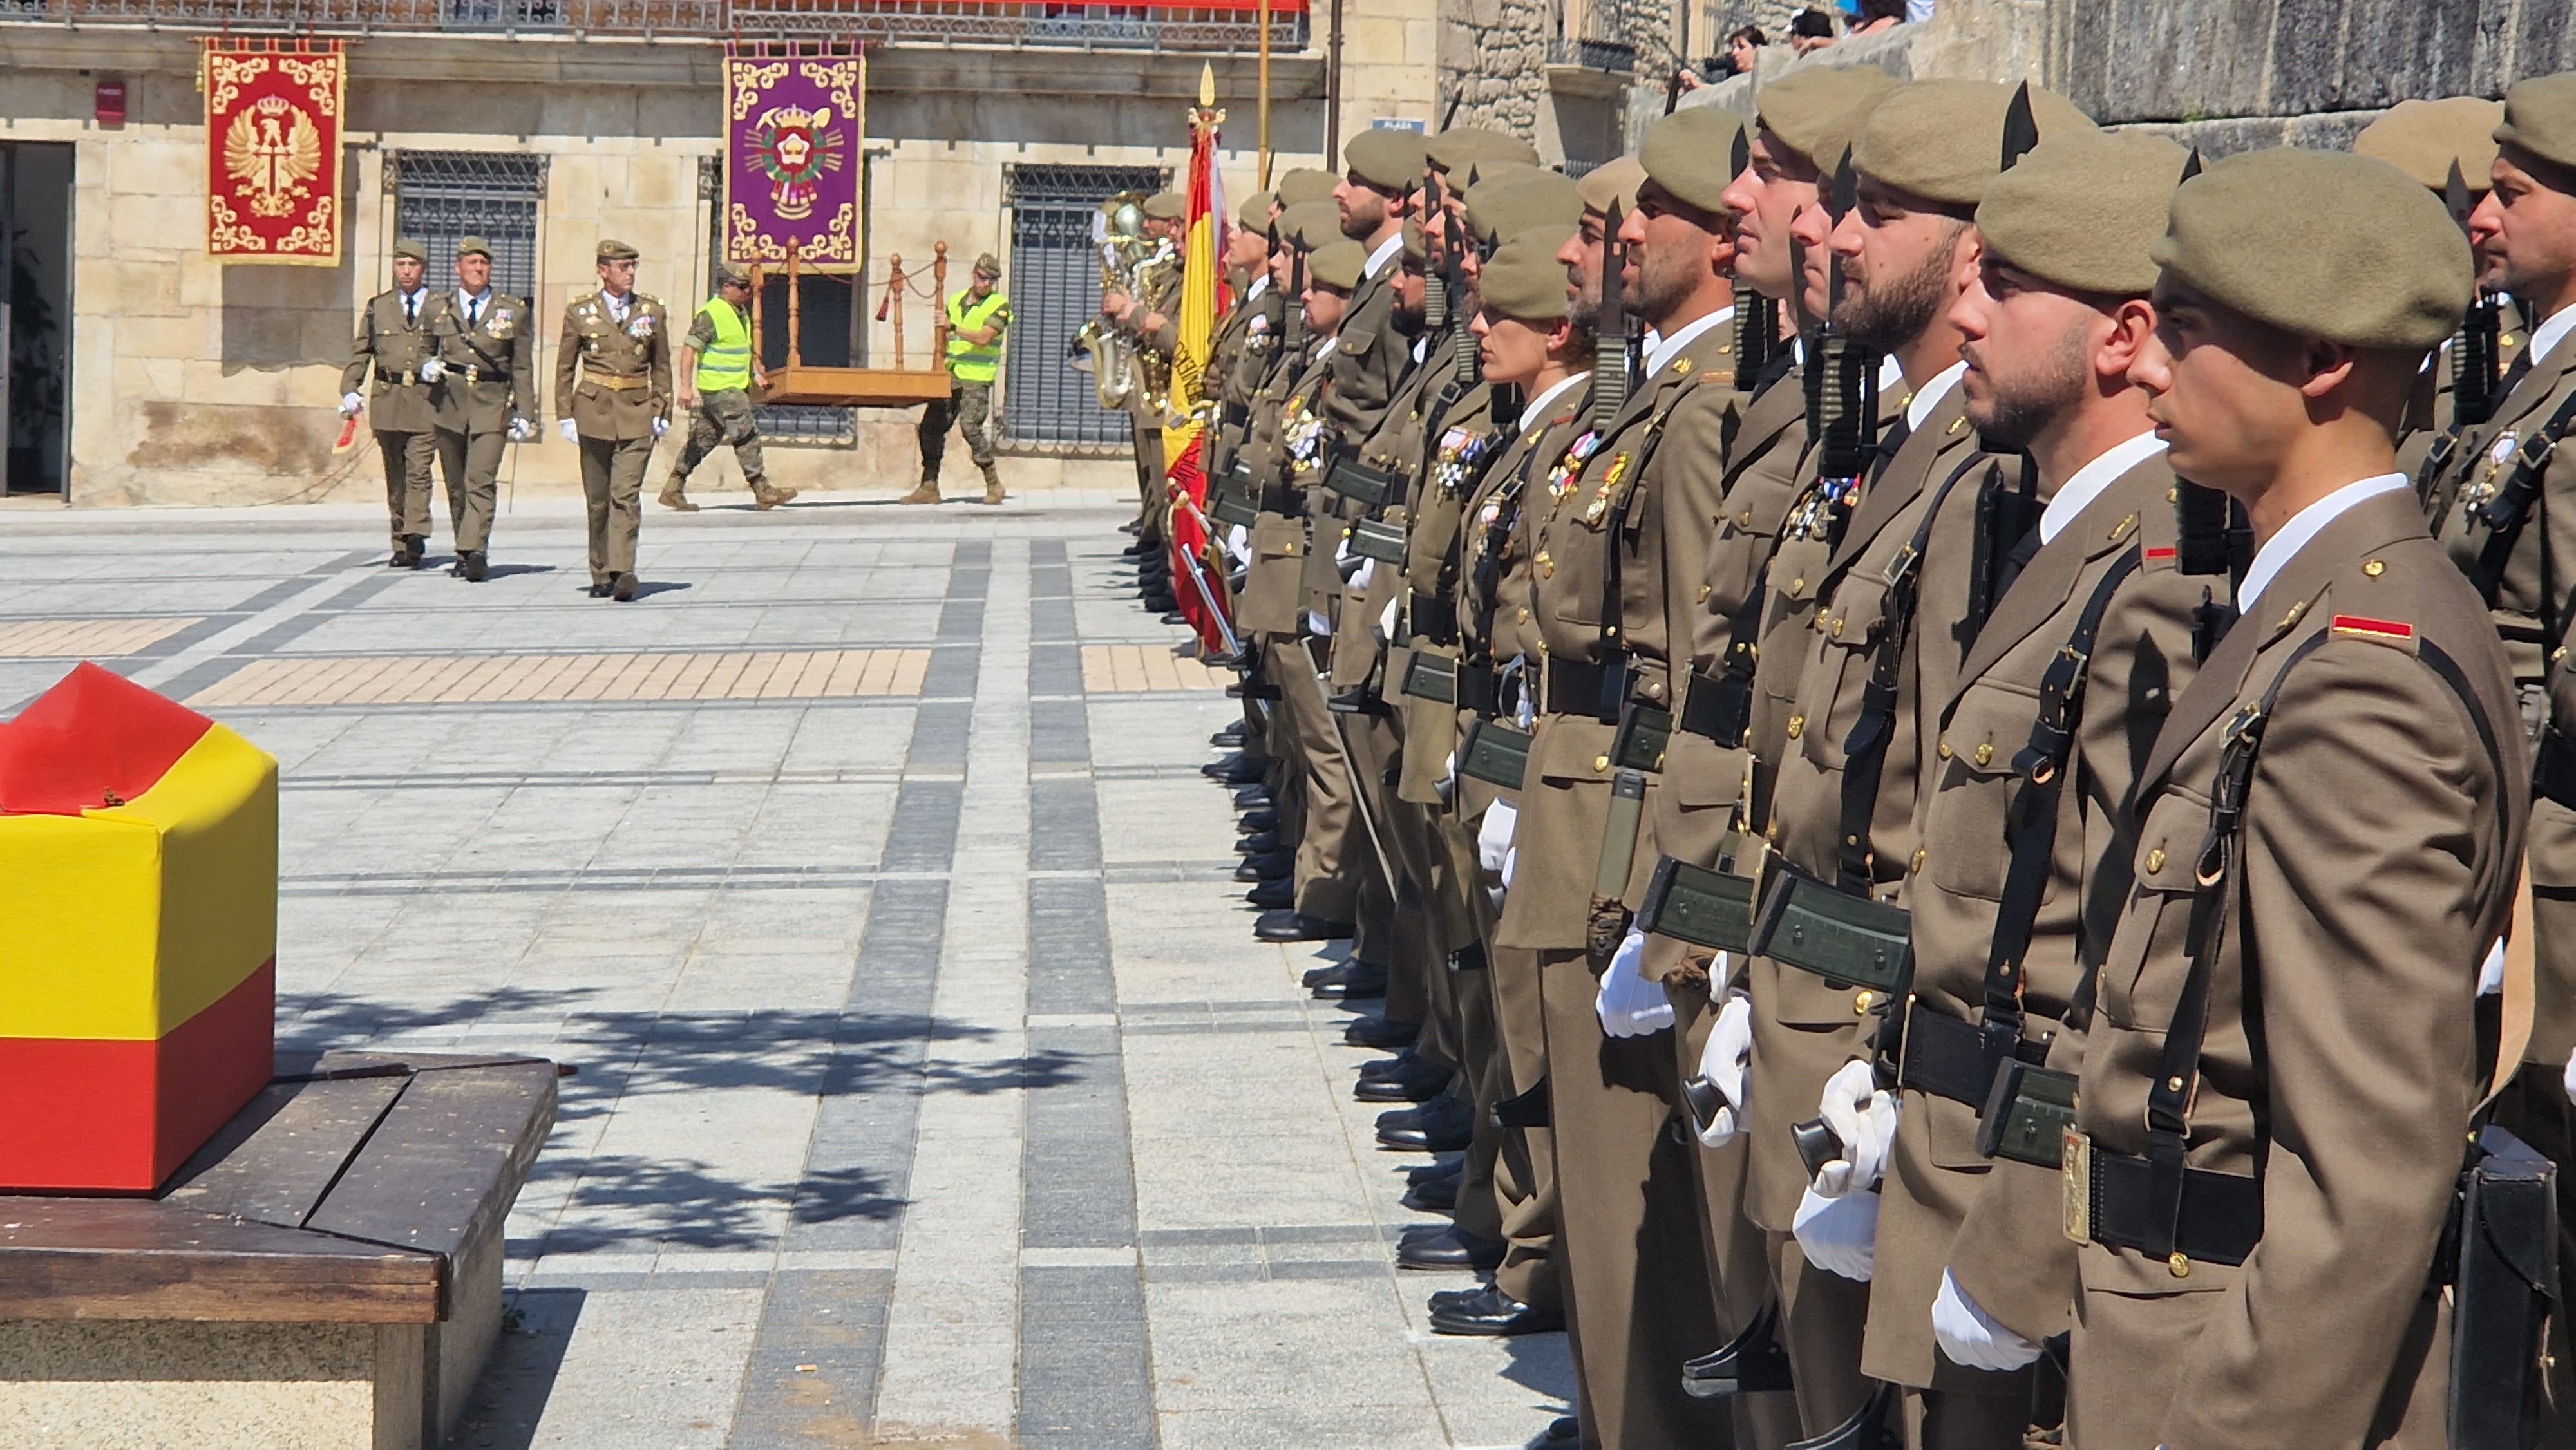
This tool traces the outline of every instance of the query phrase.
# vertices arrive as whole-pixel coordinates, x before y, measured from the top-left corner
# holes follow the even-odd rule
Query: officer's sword
[[[1231,655],[1241,655],[1240,642],[1206,582],[1204,552],[1217,538],[1214,524],[1187,493],[1174,491],[1174,502],[1187,508],[1197,522],[1203,541],[1200,558],[1186,561],[1191,580],[1211,618],[1216,623],[1226,652]]]

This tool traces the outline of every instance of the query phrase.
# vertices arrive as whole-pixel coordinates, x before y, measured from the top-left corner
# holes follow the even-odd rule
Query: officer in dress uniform
[[[391,541],[389,567],[417,569],[421,565],[430,524],[434,424],[431,386],[421,375],[420,366],[432,353],[432,323],[447,294],[431,292],[425,281],[427,254],[425,244],[409,238],[396,240],[392,250],[395,287],[372,298],[361,311],[350,360],[343,374],[342,414],[354,417],[366,411],[383,461],[389,506]],[[374,382],[369,395],[360,394],[372,373]]]
[[[922,483],[899,503],[937,503],[937,481],[949,426],[959,427],[985,483],[984,503],[998,506],[1005,498],[989,436],[992,391],[1001,361],[1003,336],[1011,321],[1010,299],[998,290],[1000,262],[988,251],[975,259],[969,287],[944,301],[949,329],[945,362],[953,384],[948,401],[926,405],[917,433],[921,451]]]
[[[722,262],[716,267],[717,293],[702,304],[679,343],[676,374],[679,408],[692,414],[687,440],[656,500],[662,506],[687,513],[698,509],[683,493],[689,475],[719,446],[732,446],[757,510],[769,510],[795,498],[799,490],[775,488],[767,482],[753,390],[766,387],[767,377],[752,349],[750,322],[751,281],[745,269]]]
[[[655,444],[668,428],[672,396],[669,315],[660,300],[633,290],[638,251],[621,241],[601,240],[595,250],[601,287],[567,305],[557,354],[555,408],[563,438],[578,447],[587,509],[591,597],[631,601],[636,591],[635,565],[641,490]]]
[[[432,355],[421,364],[421,374],[432,379],[435,442],[445,482],[458,558],[451,571],[468,582],[483,582],[488,569],[487,546],[497,503],[497,475],[505,442],[529,442],[537,436],[533,414],[539,403],[533,372],[532,316],[527,302],[490,287],[492,252],[483,237],[461,237],[455,261],[458,290],[430,322]]]
[[[1163,453],[1164,399],[1150,397],[1139,372],[1138,384],[1130,390],[1127,400],[1140,501],[1138,548],[1140,557],[1159,562],[1162,550],[1167,460]],[[1177,345],[1182,268],[1175,262],[1164,265],[1145,283],[1151,290],[1141,297],[1114,290],[1103,295],[1102,312],[1135,347],[1168,359]],[[1183,193],[1167,191],[1151,195],[1141,206],[1145,238],[1176,250],[1185,239],[1188,199]]]

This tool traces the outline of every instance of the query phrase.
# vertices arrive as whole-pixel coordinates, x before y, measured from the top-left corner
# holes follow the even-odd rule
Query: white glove
[[[1319,638],[1329,638],[1333,632],[1331,621],[1321,611],[1309,610],[1305,613],[1308,633]]]
[[[353,417],[362,412],[365,405],[361,393],[353,391],[345,394],[341,400],[340,411],[344,416]]]
[[[1365,593],[1373,584],[1375,568],[1378,562],[1374,557],[1362,561],[1358,569],[1353,572],[1349,581],[1349,586],[1352,590]]]
[[[1513,881],[1517,858],[1517,849],[1516,845],[1505,851],[1499,874],[1504,890],[1508,891]]]
[[[1825,1085],[1820,1104],[1823,1120],[1844,1143],[1843,1157],[1826,1162],[1817,1172],[1812,1190],[1823,1198],[1832,1198],[1874,1188],[1882,1179],[1897,1123],[1898,1105],[1894,1095],[1877,1089],[1871,1064],[1855,1060],[1836,1072]]]
[[[1504,867],[1506,855],[1512,844],[1516,820],[1516,807],[1508,802],[1497,800],[1490,805],[1480,823],[1477,840],[1477,858],[1481,870],[1499,873]]]
[[[1646,935],[1641,929],[1631,928],[1601,978],[1596,991],[1596,1014],[1606,1034],[1613,1038],[1640,1037],[1672,1027],[1676,1017],[1662,983],[1645,979],[1641,967]]]
[[[523,416],[514,416],[508,426],[506,435],[512,442],[523,442],[532,440],[537,436],[539,429],[534,420]]]
[[[1874,1271],[1874,1243],[1881,1197],[1876,1191],[1854,1192],[1831,1198],[1821,1196],[1811,1187],[1805,1191],[1793,1218],[1793,1233],[1808,1261],[1819,1268],[1857,1282],[1869,1283]]]
[[[669,427],[669,420],[664,417],[656,417],[652,422],[652,431],[654,438],[658,440],[665,435]]]
[[[1337,567],[1347,564],[1351,558],[1349,537],[1346,533],[1335,545],[1335,563]]]
[[[559,421],[558,429],[562,437],[567,443],[578,444],[580,437],[575,421],[568,417]]]
[[[1952,1361],[1968,1368],[1999,1372],[2015,1370],[2037,1361],[2042,1350],[1988,1315],[1958,1286],[1946,1268],[1932,1310],[1933,1327],[1939,1347]]]
[[[2477,994],[2481,998],[2500,994],[2504,985],[2505,959],[2505,941],[2499,937],[2486,955],[2481,966]]]
[[[1235,525],[1231,530],[1226,543],[1226,551],[1237,563],[1249,563],[1251,556],[1248,531],[1243,525]]]
[[[1712,1149],[1723,1147],[1740,1129],[1740,1112],[1746,1101],[1749,1059],[1752,1045],[1752,1009],[1749,995],[1741,991],[1730,992],[1711,1031],[1699,1062],[1699,1074],[1728,1102],[1713,1115],[1710,1126],[1698,1135],[1703,1145]]]
[[[1396,621],[1403,602],[1400,598],[1390,600],[1378,621],[1378,635],[1381,641],[1391,641],[1396,631]]]
[[[2563,1085],[2572,1103],[2576,1101],[2576,1054],[2571,1054],[2570,1060],[2563,1076]]]
[[[424,360],[417,369],[417,374],[423,381],[435,381],[443,377],[446,371],[442,360],[434,356]]]

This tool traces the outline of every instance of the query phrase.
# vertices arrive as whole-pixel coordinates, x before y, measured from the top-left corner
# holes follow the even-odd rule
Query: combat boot
[[[676,473],[667,480],[656,501],[660,505],[675,511],[688,512],[698,511],[700,507],[684,497],[685,479]]]
[[[913,491],[896,501],[901,504],[936,504],[942,501],[936,478],[926,476]]]
[[[763,511],[779,506],[798,496],[798,490],[774,488],[764,483],[754,483],[753,488],[755,509]]]
[[[986,505],[999,505],[1005,501],[1006,493],[995,464],[988,462],[980,465],[985,485],[985,491],[983,501]]]

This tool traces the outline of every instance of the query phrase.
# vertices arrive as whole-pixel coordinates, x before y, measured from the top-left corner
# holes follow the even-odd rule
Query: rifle
[[[2499,401],[2501,309],[2501,294],[2482,285],[2464,318],[2463,327],[2454,342],[2451,355],[2454,430],[2489,421]],[[2456,159],[2452,161],[2446,184],[2445,201],[2453,217],[2465,230],[2473,202]]]
[[[1677,63],[1676,67],[1667,83],[1662,115],[1669,116],[1675,113],[1682,88],[1683,77],[1686,67]]]
[[[1816,361],[1808,376],[1809,427],[1817,443],[1817,473],[1814,485],[1792,519],[1792,527],[1808,537],[1821,537],[1837,545],[1857,498],[1876,425],[1878,356],[1853,346],[1833,317],[1841,304],[1846,285],[1841,261],[1829,248],[1827,309],[1809,356]],[[1824,203],[1836,225],[1856,202],[1857,176],[1847,147],[1840,160]]]
[[[1976,506],[1976,526],[1966,624],[1971,636],[1980,629],[2010,582],[2006,576],[2011,554],[2037,525],[2042,506],[2036,495],[2036,465],[2029,453],[2021,453],[2017,491],[2006,491],[1998,475],[1980,489]],[[2009,171],[2039,140],[2027,82],[2022,83],[2007,106],[2001,141],[2000,168]],[[2004,451],[1980,441],[1982,451],[1999,454]]]
[[[1623,261],[1617,236],[1625,219],[1620,204],[1614,198],[1605,218],[1600,273],[1600,303],[1597,324],[1592,423],[1596,429],[1605,428],[1626,403],[1632,375],[1629,324],[1624,301]]]

